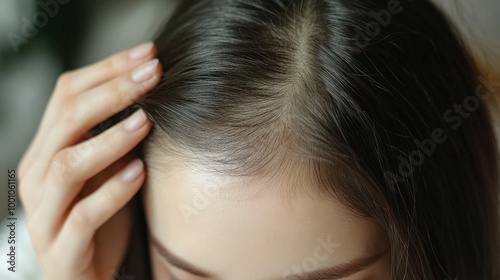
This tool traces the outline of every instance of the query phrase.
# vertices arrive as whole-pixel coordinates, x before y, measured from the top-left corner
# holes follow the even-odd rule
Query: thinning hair
[[[164,68],[164,75],[159,85],[137,102],[154,122],[153,131],[146,143],[146,155],[171,153],[196,161],[209,171],[236,176],[259,176],[279,174],[292,165],[315,181],[319,195],[330,195],[339,198],[355,212],[372,218],[384,228],[391,242],[392,279],[500,279],[499,265],[498,156],[497,145],[486,106],[478,96],[478,72],[463,44],[444,16],[429,1],[303,0],[183,0],[157,38],[158,56]],[[471,98],[477,101],[467,115],[457,112],[456,108]]]

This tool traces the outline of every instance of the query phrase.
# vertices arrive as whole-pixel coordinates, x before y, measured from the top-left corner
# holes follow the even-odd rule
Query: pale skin
[[[390,279],[390,247],[385,233],[370,219],[357,216],[338,201],[300,194],[290,196],[283,193],[293,184],[311,184],[306,180],[297,179],[297,170],[270,180],[263,178],[249,179],[217,175],[204,171],[176,156],[153,153],[147,159],[154,167],[149,168],[143,197],[150,234],[172,254],[199,269],[209,273],[212,277],[202,277],[186,271],[167,261],[152,241],[149,248],[155,279],[201,280],[206,279],[271,280],[300,278],[285,278],[296,273],[301,273],[347,263],[357,258],[369,258],[377,255],[381,256],[359,271],[342,278],[331,277],[310,279],[381,280]]]
[[[28,229],[44,279],[112,279],[125,252],[130,232],[131,212],[126,203],[143,187],[145,211],[151,238],[149,244],[154,278],[186,280],[206,279],[233,280],[259,280],[300,279],[292,276],[337,266],[337,273],[344,274],[343,279],[332,274],[328,279],[365,280],[376,279],[390,279],[390,248],[386,235],[372,219],[357,216],[338,200],[300,194],[289,196],[282,192],[293,181],[311,189],[315,187],[304,177],[281,174],[272,180],[265,178],[239,178],[217,175],[203,171],[179,157],[167,155],[146,156],[148,172],[132,150],[150,131],[152,125],[141,110],[97,136],[87,140],[86,131],[130,105],[140,96],[146,93],[158,83],[162,70],[155,57],[156,49],[150,42],[134,49],[121,52],[93,65],[66,73],[60,76],[34,139],[19,164],[20,196],[26,212]],[[171,255],[197,269],[189,271],[183,268]],[[347,266],[356,259],[363,259],[355,269]],[[169,252],[161,251],[157,247],[167,247]]]

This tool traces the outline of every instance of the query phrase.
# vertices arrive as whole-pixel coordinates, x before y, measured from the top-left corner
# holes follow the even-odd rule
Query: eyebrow
[[[332,280],[345,278],[368,267],[380,259],[386,252],[380,253],[370,257],[364,258],[359,258],[346,263],[327,268],[321,269],[314,271],[298,274],[293,274],[278,279],[283,280],[317,280],[332,279]],[[162,245],[160,241],[151,234],[150,235],[151,243],[163,258],[171,265],[197,276],[205,278],[213,278],[214,275],[196,267],[185,260],[175,255],[166,248],[166,246]]]
[[[310,272],[299,274],[293,274],[288,276],[280,279],[287,280],[308,280],[341,279],[347,277],[364,269],[368,267],[380,259],[385,253],[380,253],[371,257],[363,258],[359,258],[339,265]]]
[[[157,249],[160,254],[167,262],[176,267],[192,274],[198,276],[205,278],[211,278],[215,276],[207,272],[192,265],[186,261],[170,252],[164,245],[162,245],[160,241],[151,234],[150,235],[151,244]]]

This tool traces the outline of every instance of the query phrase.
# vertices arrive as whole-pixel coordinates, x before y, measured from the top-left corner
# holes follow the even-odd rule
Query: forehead
[[[311,256],[320,248],[330,255],[319,267],[326,267],[364,256],[369,256],[381,250],[382,231],[373,221],[355,215],[339,201],[304,195],[287,196],[283,190],[293,184],[308,184],[307,180],[301,180],[292,174],[283,174],[272,179],[258,178],[249,179],[217,175],[199,170],[196,166],[190,166],[175,158],[170,158],[168,164],[163,164],[161,168],[149,168],[147,183],[144,188],[146,213],[151,232],[174,253],[194,264],[210,271],[227,271],[228,266],[239,275],[253,275],[257,270],[263,273],[262,278],[279,275],[290,269],[291,264],[301,264],[307,256]]]

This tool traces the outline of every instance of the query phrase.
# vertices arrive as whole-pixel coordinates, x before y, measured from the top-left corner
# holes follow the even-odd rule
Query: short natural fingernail
[[[147,118],[143,110],[139,109],[138,111],[133,114],[126,120],[124,124],[124,128],[128,131],[132,131],[136,130],[141,127],[146,123]]]
[[[158,59],[155,59],[143,64],[134,70],[131,75],[132,80],[136,82],[143,82],[148,80],[153,77],[156,73],[157,68],[159,63]]]
[[[134,180],[139,176],[142,171],[143,167],[143,162],[139,159],[135,159],[128,165],[122,174],[122,180],[126,182],[130,182]]]
[[[132,60],[138,60],[144,58],[151,53],[151,51],[154,45],[154,43],[150,42],[148,42],[137,46],[130,50],[129,54],[129,58]]]

